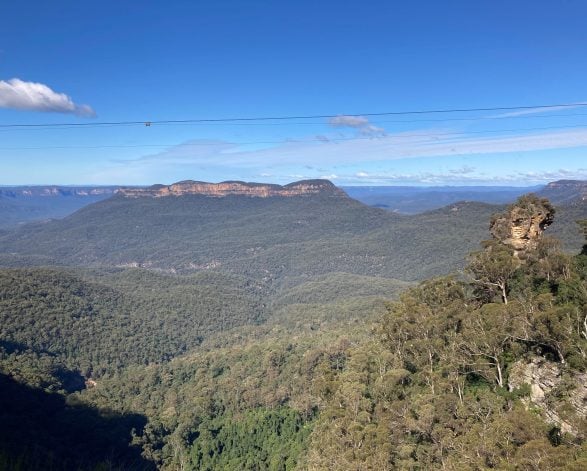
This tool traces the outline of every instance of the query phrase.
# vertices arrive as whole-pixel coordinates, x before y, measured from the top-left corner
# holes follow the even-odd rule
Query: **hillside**
[[[279,239],[266,253],[231,259],[227,254],[219,265],[181,270],[108,266],[108,258],[92,267],[0,268],[0,386],[10,395],[12,406],[0,408],[1,426],[0,466],[40,469],[45,461],[67,469],[77,469],[71,463],[110,463],[111,470],[133,465],[137,469],[270,469],[291,470],[524,468],[542,458],[548,469],[581,469],[585,462],[584,417],[585,342],[582,324],[587,297],[585,289],[585,254],[572,257],[558,251],[555,243],[539,237],[552,218],[552,207],[534,196],[521,199],[522,212],[510,208],[499,218],[490,218],[496,207],[480,203],[461,203],[413,217],[403,217],[365,206],[344,196],[312,194],[274,197],[184,195],[164,197],[117,197],[92,205],[66,219],[32,227],[54,230],[72,222],[62,250],[82,232],[79,214],[99,215],[103,223],[84,226],[106,236],[119,224],[132,236],[132,223],[151,221],[159,238],[170,232],[156,214],[163,208],[170,212],[159,216],[180,226],[187,247],[203,233],[236,252],[248,246],[238,238],[238,220],[246,237],[256,237],[268,244],[273,236]],[[466,272],[414,286],[404,280],[428,270],[443,272],[453,262],[457,244],[479,246],[475,233],[488,238],[491,219],[494,238],[461,262]],[[532,244],[516,248],[526,253],[517,256],[509,245],[514,225],[523,214],[530,215]],[[384,264],[370,266],[371,273],[362,273],[374,259],[361,262],[365,253],[398,263],[393,269],[405,279],[381,276],[392,271]],[[50,404],[52,420],[17,420],[22,411],[41,411]],[[299,242],[292,241],[288,229],[300,217],[304,208],[309,233],[296,232]],[[172,254],[178,243],[171,235],[162,242],[150,237],[149,243]],[[554,218],[566,214],[567,222],[557,223],[559,232],[576,226],[568,217],[581,207],[555,211]],[[67,422],[88,418],[73,429],[88,440],[73,438]],[[290,256],[273,272],[262,271],[286,255]],[[339,249],[353,256],[336,259]],[[414,257],[427,267],[423,270],[412,263]],[[104,244],[104,257],[112,255]]]
[[[449,277],[429,280],[405,292],[396,303],[389,303],[371,328],[361,323],[323,324],[320,330],[309,325],[263,325],[245,335],[235,333],[202,345],[203,349],[150,370],[132,368],[82,393],[81,397],[101,406],[123,399],[121,408],[156,417],[142,445],[164,470],[180,466],[190,469],[254,469],[262,463],[275,463],[281,469],[317,470],[380,469],[527,469],[580,470],[587,462],[585,408],[586,335],[581,324],[587,297],[585,281],[585,253],[572,258],[558,252],[555,245],[542,246],[540,230],[526,249],[524,263],[499,238],[485,243],[485,248],[471,255],[468,271],[476,278]],[[505,280],[509,303],[504,303],[491,282],[507,271],[496,270],[496,265],[509,266]],[[534,199],[520,201],[532,209],[537,205]],[[169,378],[163,395],[157,384]],[[244,431],[248,428],[257,432],[249,437]],[[302,291],[318,287],[306,285]],[[493,251],[502,255],[487,257]]]
[[[111,272],[94,272],[52,269],[2,269],[0,273],[0,339],[9,350],[29,350],[55,357],[67,368],[82,372],[87,376],[133,364],[145,364],[164,361],[196,347],[212,333],[242,325],[261,322],[268,316],[262,298],[266,296],[261,287],[241,278],[214,273],[203,273],[182,278],[167,276],[143,270],[118,270]]]
[[[0,262],[5,265],[51,264],[81,266],[142,267],[176,273],[187,273],[205,270],[221,270],[266,282],[287,283],[287,279],[316,276],[334,272],[342,272],[371,276],[381,276],[411,281],[445,273],[462,266],[466,254],[475,248],[477,241],[487,237],[487,220],[499,207],[482,203],[458,203],[433,211],[411,216],[402,216],[364,205],[346,196],[330,183],[312,181],[318,191],[306,194],[271,195],[263,185],[250,186],[247,194],[227,194],[220,197],[183,191],[179,196],[153,196],[152,191],[161,192],[161,188],[131,191],[131,197],[121,193],[107,200],[90,205],[61,220],[28,225],[0,236]],[[573,221],[585,216],[586,204],[561,209],[552,230],[553,234],[563,234],[566,248],[577,251],[581,243],[581,234]],[[250,197],[251,188],[261,192],[262,197]],[[298,182],[288,187],[303,186],[308,182]]]
[[[575,180],[559,180],[561,181],[552,182],[545,186],[541,191],[537,192],[540,196],[548,198],[554,205],[571,205],[575,206],[583,204],[587,201],[587,181]]]

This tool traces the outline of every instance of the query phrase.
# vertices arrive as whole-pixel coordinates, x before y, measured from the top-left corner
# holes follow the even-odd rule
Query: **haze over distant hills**
[[[415,214],[439,208],[460,201],[474,201],[495,204],[505,204],[510,203],[523,194],[533,192],[549,198],[553,203],[558,204],[568,202],[579,197],[587,195],[587,182],[574,180],[563,180],[543,185],[527,187],[489,186],[441,186],[419,187],[397,186],[343,186],[348,195],[368,205],[404,214]]]
[[[0,231],[0,378],[11,400],[0,408],[0,416],[9,427],[0,428],[0,461],[25,463],[25,469],[45,469],[49,456],[57,463],[100,462],[107,454],[104,448],[117,450],[112,469],[178,469],[179,456],[190,451],[192,466],[187,469],[250,469],[241,463],[288,459],[292,463],[315,443],[307,439],[313,428],[329,447],[343,442],[327,438],[331,420],[343,420],[341,410],[362,425],[377,422],[360,418],[377,411],[399,410],[394,400],[416,403],[421,396],[425,408],[431,407],[428,387],[402,378],[418,378],[412,362],[397,370],[389,357],[399,345],[408,344],[403,337],[391,337],[391,350],[379,344],[380,333],[370,334],[370,323],[377,319],[379,329],[391,325],[389,300],[424,278],[457,271],[456,277],[427,282],[402,297],[409,305],[399,319],[424,337],[456,312],[466,329],[471,315],[479,315],[479,322],[494,318],[501,305],[488,303],[492,311],[471,311],[478,301],[459,288],[468,253],[479,249],[481,240],[489,238],[489,219],[506,206],[465,200],[411,216],[365,205],[326,180],[299,181],[285,186],[227,181],[218,184],[184,181],[170,185],[124,188],[61,219],[38,221]],[[560,236],[567,251],[577,253],[584,240],[575,221],[586,218],[585,182],[555,182],[544,187],[539,193],[557,202],[555,220],[546,233]],[[67,415],[77,412],[70,405],[85,404],[108,411],[109,424],[118,423],[119,434],[83,408],[77,410],[89,431],[77,433],[72,441]],[[462,375],[462,407],[478,405],[479,392],[506,401],[492,391],[490,384]],[[441,348],[444,356],[436,361],[443,369],[463,340],[447,342],[459,329],[450,326],[445,337],[430,335],[419,346]],[[67,195],[57,190],[46,194],[9,196],[14,201],[28,198],[85,201],[91,194]],[[230,466],[200,467],[201,461],[215,456],[210,450],[225,450],[214,459],[226,459]],[[44,420],[45,401],[56,398],[54,390],[68,398],[52,406],[55,414]],[[581,292],[572,283],[556,289],[567,298]],[[136,447],[125,446],[132,439],[151,461],[143,462]],[[20,410],[41,410],[23,423]],[[265,447],[278,458],[259,457],[259,446]],[[77,435],[97,438],[77,448]],[[37,389],[37,397],[19,387],[21,382]],[[383,418],[385,444],[392,427]],[[365,443],[383,451],[371,434]],[[358,416],[352,404],[367,404]],[[507,321],[495,323],[509,335]],[[544,289],[531,280],[524,283],[536,290]],[[527,310],[514,308],[504,318]],[[473,346],[476,338],[462,337]],[[409,296],[424,293],[411,302]]]
[[[536,193],[539,195],[548,198],[554,205],[562,205],[567,204],[576,206],[583,204],[587,201],[587,181],[573,180],[559,180],[561,181],[552,182],[547,185],[541,190]]]
[[[211,184],[203,182],[186,181],[168,185],[154,185],[149,187],[85,186],[28,186],[0,187],[0,229],[12,227],[29,222],[63,218],[88,205],[111,197],[118,191],[122,191],[128,196],[144,194],[151,194],[155,195],[193,193],[214,195],[212,193],[243,194],[259,192],[265,196],[295,194],[295,184],[285,185],[263,184],[228,181],[220,184]],[[416,214],[436,209],[462,201],[480,202],[491,204],[508,204],[521,195],[530,192],[536,192],[551,199],[556,204],[567,203],[587,193],[585,182],[579,181],[564,180],[543,186],[523,187],[487,186],[449,186],[427,187],[392,186],[346,186],[340,188],[349,196],[367,205],[402,214]],[[310,180],[315,183],[320,180]]]
[[[352,199],[327,180],[309,180],[284,186],[235,182],[212,184],[187,181],[168,186],[123,189],[111,198],[87,206],[64,219],[27,225],[0,237],[1,259],[4,264],[62,264],[80,266],[144,267],[173,272],[191,272],[210,269],[219,269],[267,280],[318,275],[334,271],[414,280],[447,272],[460,266],[468,252],[477,248],[479,241],[488,237],[487,220],[501,207],[479,202],[459,202],[427,213],[405,216],[365,205]],[[545,187],[543,194],[562,199],[569,207],[561,210],[552,232],[560,232],[569,249],[579,249],[583,238],[574,222],[585,211],[585,205],[568,205],[574,199],[581,198],[584,182],[559,182]]]
[[[461,201],[473,201],[494,204],[507,204],[523,194],[538,191],[543,188],[542,186],[528,187],[476,186],[432,186],[426,187],[404,186],[343,186],[348,195],[370,206],[378,207],[402,214],[415,214],[432,210]]]
[[[9,227],[28,222],[33,221],[64,217],[89,204],[108,198],[113,195],[117,187],[112,186],[102,187],[96,187],[86,186],[82,187],[72,186],[51,186],[0,186],[0,228]]]

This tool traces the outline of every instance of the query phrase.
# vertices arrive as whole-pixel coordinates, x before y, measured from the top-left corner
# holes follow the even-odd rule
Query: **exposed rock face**
[[[213,197],[223,197],[231,195],[238,195],[263,198],[277,196],[287,197],[323,194],[330,196],[347,196],[344,192],[327,180],[305,180],[283,186],[270,184],[250,183],[235,181],[229,181],[218,183],[211,183],[192,181],[182,181],[168,186],[162,185],[156,185],[146,188],[125,188],[118,190],[117,194],[132,198],[143,197],[158,197],[192,195],[201,195]]]
[[[562,369],[559,364],[536,357],[528,361],[522,360],[515,363],[510,370],[508,384],[510,390],[519,388],[526,384],[530,386],[530,396],[526,401],[527,406],[531,404],[538,407],[542,412],[547,422],[559,427],[563,433],[569,433],[576,436],[581,433],[580,425],[587,416],[587,374],[579,374],[572,380],[575,386],[570,395],[565,398],[551,397],[556,388],[564,381]]]
[[[509,207],[505,213],[495,216],[491,222],[490,231],[493,237],[515,249],[515,254],[536,248],[538,241],[544,230],[548,226],[553,222],[554,214],[554,209],[548,200],[532,195],[527,195],[520,198],[517,203]]]

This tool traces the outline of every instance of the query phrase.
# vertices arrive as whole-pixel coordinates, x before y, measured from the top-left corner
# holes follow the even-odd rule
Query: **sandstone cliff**
[[[554,209],[547,199],[537,197],[531,194],[520,198],[516,204],[510,206],[506,212],[495,216],[491,219],[490,231],[494,238],[511,247],[515,250],[516,255],[522,252],[536,248],[540,237],[545,229],[553,222],[554,216]]]
[[[307,180],[295,182],[284,186],[271,184],[251,183],[236,181],[227,181],[219,183],[210,183],[187,180],[169,185],[156,185],[146,188],[123,188],[118,190],[117,194],[130,198],[147,197],[160,197],[190,195],[202,195],[212,197],[223,197],[231,195],[237,195],[263,198],[277,196],[286,197],[316,195],[321,194],[329,196],[343,197],[347,195],[328,180]]]

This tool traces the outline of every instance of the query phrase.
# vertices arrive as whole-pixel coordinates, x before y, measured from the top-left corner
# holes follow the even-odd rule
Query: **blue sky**
[[[563,178],[587,179],[587,107],[435,114],[368,116],[364,114],[416,110],[488,108],[587,102],[587,35],[584,28],[587,6],[584,0],[480,1],[221,1],[25,1],[4,3],[0,8],[0,184],[153,184],[189,179],[213,181],[232,179],[285,183],[299,179],[325,177],[338,184],[367,185],[531,185]],[[17,128],[2,125],[80,123],[310,115],[333,115],[337,118],[207,124]]]

